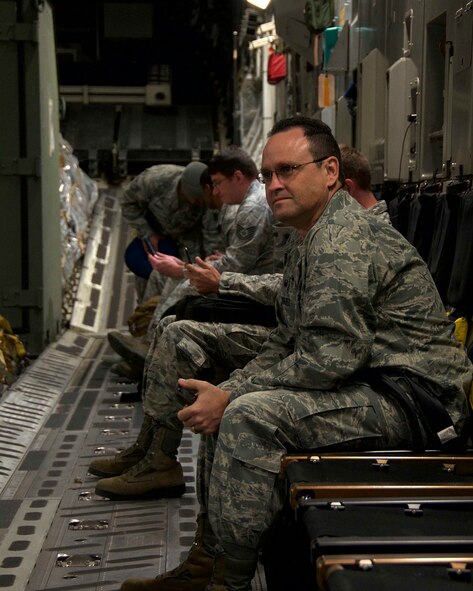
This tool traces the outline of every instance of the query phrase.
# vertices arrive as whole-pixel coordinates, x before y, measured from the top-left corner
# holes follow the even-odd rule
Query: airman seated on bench
[[[303,117],[296,117],[276,123],[263,151],[262,181],[266,184],[266,197],[277,220],[293,227],[300,240],[286,266],[276,305],[278,324],[256,357],[218,387],[197,379],[180,379],[181,387],[196,390],[197,400],[177,414],[185,426],[204,435],[199,456],[198,489],[201,512],[196,542],[183,566],[156,579],[129,579],[122,584],[122,591],[161,591],[165,589],[224,591],[249,591],[262,539],[284,503],[284,490],[278,477],[281,457],[289,451],[309,448],[351,450],[408,448],[413,446],[412,418],[398,400],[382,388],[375,389],[366,378],[384,369],[402,369],[435,394],[452,423],[451,437],[465,435],[468,424],[467,393],[473,371],[463,348],[457,341],[427,267],[412,246],[388,224],[363,209],[341,189],[339,148],[328,127],[318,121]],[[174,425],[176,416],[164,405],[158,421],[165,427]]]

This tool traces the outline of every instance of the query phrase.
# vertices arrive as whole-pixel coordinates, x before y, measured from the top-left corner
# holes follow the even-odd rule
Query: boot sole
[[[117,494],[113,492],[98,488],[95,489],[95,494],[99,496],[106,497],[112,501],[123,500],[137,500],[148,499],[171,498],[181,497],[186,491],[185,484],[174,487],[161,488],[152,490],[141,494]]]
[[[117,472],[113,473],[101,471],[97,469],[91,468],[89,466],[88,473],[90,474],[101,478],[105,478],[119,476],[124,473],[122,472]]]
[[[139,383],[142,381],[143,375],[143,370],[133,369],[132,366],[125,360],[123,360],[130,369],[122,368],[118,368],[114,366],[110,370],[113,374],[126,379],[130,381],[130,382]]]

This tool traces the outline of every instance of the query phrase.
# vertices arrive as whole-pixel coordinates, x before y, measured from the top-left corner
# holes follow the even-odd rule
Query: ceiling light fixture
[[[264,10],[267,8],[271,1],[272,0],[247,0],[248,3],[261,9]]]

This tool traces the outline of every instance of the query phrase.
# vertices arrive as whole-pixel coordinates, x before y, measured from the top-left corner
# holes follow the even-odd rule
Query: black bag
[[[430,391],[427,382],[401,369],[386,369],[380,371],[360,372],[361,377],[376,391],[378,388],[393,395],[406,413],[409,420],[413,438],[415,451],[422,451],[426,448],[435,449],[446,452],[458,452],[466,450],[466,443],[457,433],[450,417],[445,408],[434,392]],[[422,425],[427,437],[426,447],[424,444],[420,425]]]
[[[305,5],[304,12],[304,17],[305,23],[311,33],[318,34],[322,32],[325,29],[333,26],[335,15],[335,6],[333,0],[308,0]]]
[[[274,306],[261,304],[244,296],[225,294],[211,294],[204,296],[187,296],[175,304],[174,312],[176,316],[176,320],[193,320],[201,322],[231,323],[242,324],[250,324],[271,327],[275,327],[277,324]]]

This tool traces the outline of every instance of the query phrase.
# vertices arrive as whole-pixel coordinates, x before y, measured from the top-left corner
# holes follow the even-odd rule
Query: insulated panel
[[[337,102],[336,107],[336,121],[335,138],[339,144],[345,144],[352,147],[353,137],[353,118],[350,113],[348,107],[346,97],[340,97]]]
[[[402,181],[408,180],[415,170],[416,166],[417,148],[416,136],[417,127],[416,118],[417,114],[418,80],[418,71],[413,61],[409,58],[401,58],[388,69],[386,137],[386,153],[385,172],[387,180]]]
[[[420,120],[422,149],[421,170],[421,179],[427,179],[445,174],[446,170],[444,159],[444,153],[448,130],[445,124],[445,117],[446,111],[445,106],[448,89],[451,44],[446,41],[447,10],[439,14],[430,12],[426,21],[423,78],[423,86],[424,90],[421,100],[421,110],[422,116]]]
[[[39,354],[48,342],[54,341],[59,332],[62,312],[59,176],[59,132],[58,93],[52,11],[48,2],[11,2],[1,1],[0,6],[0,67],[3,82],[0,103],[0,111],[8,116],[0,117],[0,234],[6,246],[0,250],[0,314],[6,317],[26,344],[30,354]]]
[[[359,86],[357,133],[357,146],[368,158],[372,166],[376,159],[374,153],[374,146],[380,143],[384,144],[386,100],[386,74],[388,67],[388,61],[378,49],[373,49],[365,59],[361,62],[359,70]]]
[[[473,127],[472,112],[472,78],[473,72],[472,68],[473,34],[473,12],[471,3],[468,3],[469,9],[460,8],[454,17],[453,78],[452,105],[452,173],[457,174],[469,174],[473,173],[472,158],[472,131]]]

